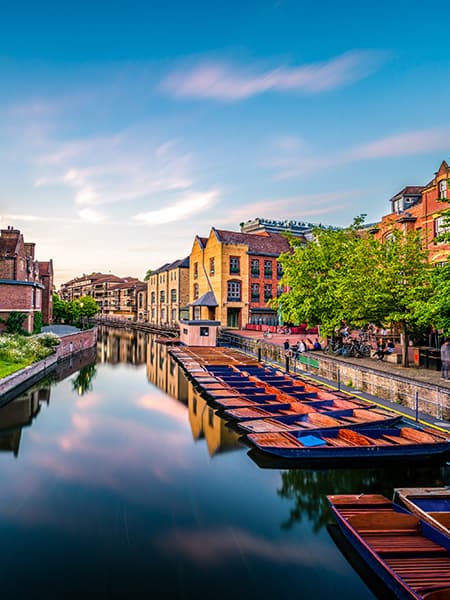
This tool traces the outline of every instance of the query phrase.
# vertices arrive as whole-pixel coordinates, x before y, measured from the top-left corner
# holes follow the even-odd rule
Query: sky
[[[83,273],[98,271],[143,277],[147,270],[189,254],[195,235],[208,235],[211,227],[239,230],[239,222],[258,217],[344,225],[363,212],[371,223],[389,212],[389,199],[406,185],[422,185],[430,180],[442,161],[450,159],[450,53],[446,26],[441,24],[441,4],[416,0],[369,3],[353,0],[313,2],[309,0],[204,1],[144,1],[10,2],[0,1],[0,227],[11,225],[23,231],[26,241],[35,241],[38,259],[53,258],[57,284]]]

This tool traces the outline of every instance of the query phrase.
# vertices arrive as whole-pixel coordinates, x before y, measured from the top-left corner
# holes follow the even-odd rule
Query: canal
[[[346,560],[329,533],[330,514],[325,503],[325,494],[371,492],[383,493],[391,498],[394,486],[450,484],[448,466],[304,470],[259,467],[248,454],[248,450],[190,384],[179,367],[150,334],[104,328],[95,351],[59,365],[57,372],[38,383],[0,410],[0,581],[3,596],[19,598],[132,598],[227,599],[231,597],[252,599],[335,598],[375,598],[374,594]]]

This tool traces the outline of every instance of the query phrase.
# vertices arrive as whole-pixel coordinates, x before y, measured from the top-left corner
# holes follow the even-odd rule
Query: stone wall
[[[66,335],[60,338],[60,343],[57,349],[57,356],[58,360],[91,347],[95,345],[97,341],[97,328],[95,327],[88,330]]]

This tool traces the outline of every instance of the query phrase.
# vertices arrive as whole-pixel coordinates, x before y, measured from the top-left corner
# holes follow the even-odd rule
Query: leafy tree
[[[5,332],[11,334],[24,334],[23,324],[27,318],[27,313],[12,311],[6,319],[0,318],[1,323],[5,324]]]
[[[53,293],[53,322],[60,323],[69,319],[70,307],[70,303],[61,299],[56,293]]]
[[[424,302],[418,301],[415,308],[419,325],[426,327],[432,327],[438,331],[443,331],[444,335],[450,335],[450,263],[440,267],[435,267],[432,274],[432,282],[433,294],[430,299]]]
[[[99,307],[95,299],[90,296],[83,296],[78,299],[72,302],[73,306],[73,314],[82,317],[90,318],[96,315],[99,311]]]
[[[146,272],[145,276],[144,277],[144,281],[148,281],[150,277],[153,273],[153,270],[152,269],[148,269]]]

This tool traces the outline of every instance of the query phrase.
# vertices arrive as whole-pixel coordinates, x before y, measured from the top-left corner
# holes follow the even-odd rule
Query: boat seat
[[[375,511],[373,512],[367,512],[362,514],[358,514],[348,518],[348,523],[359,533],[373,533],[378,532],[393,533],[410,533],[417,534],[420,530],[420,521],[416,516],[394,512],[396,511],[379,513]]]

